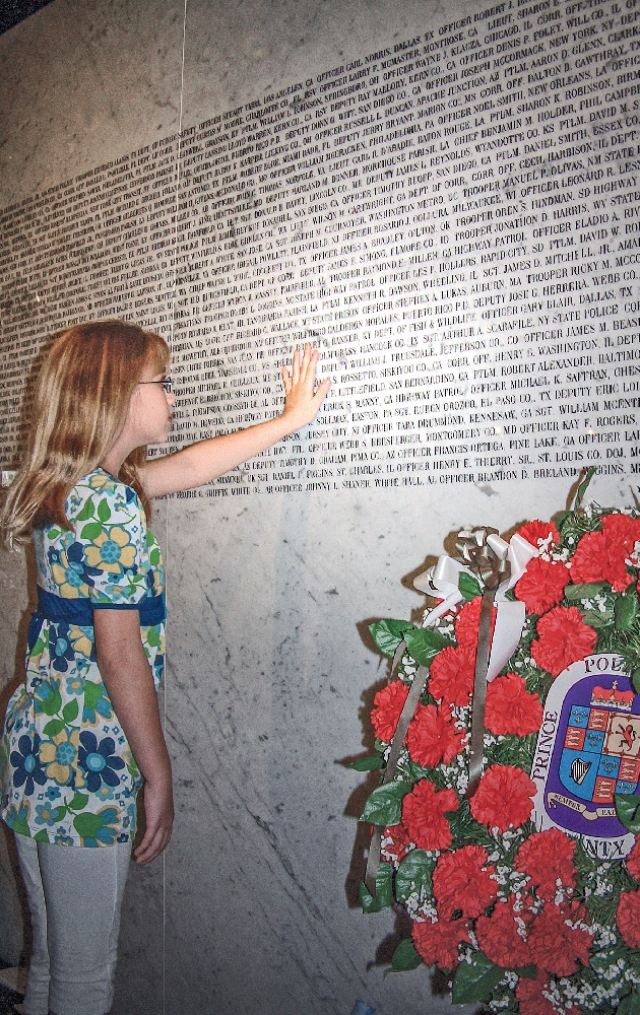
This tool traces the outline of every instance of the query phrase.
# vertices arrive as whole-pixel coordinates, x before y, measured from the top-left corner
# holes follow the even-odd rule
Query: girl
[[[145,831],[134,853],[138,864],[150,863],[169,843],[173,819],[171,768],[161,726],[156,690],[162,673],[164,650],[164,584],[161,552],[146,523],[151,498],[203,485],[312,421],[330,387],[327,379],[314,390],[318,355],[307,343],[302,356],[295,351],[291,374],[283,367],[285,403],[282,415],[241,431],[197,443],[173,455],[146,461],[146,445],[166,441],[174,398],[166,373],[170,351],[162,337],[130,324],[107,320],[73,326],[55,338],[38,377],[30,442],[25,461],[9,491],[1,526],[8,544],[34,537],[38,574],[38,608],[30,623],[25,682],[10,699],[0,751],[1,816],[14,831],[32,919],[33,952],[24,1004],[25,1015],[105,1015],[110,1009],[121,903],[136,823],[136,796],[144,780]]]

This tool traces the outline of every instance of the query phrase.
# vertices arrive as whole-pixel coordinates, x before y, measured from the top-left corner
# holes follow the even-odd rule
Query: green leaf
[[[390,906],[392,902],[392,881],[393,869],[389,863],[381,862],[376,875],[376,897],[374,898],[364,883],[361,883],[359,891],[360,899],[364,913],[369,913],[378,912]]]
[[[406,631],[404,635],[408,650],[413,659],[420,665],[428,667],[437,654],[443,649],[453,644],[451,640],[432,628],[414,628]]]
[[[395,886],[396,901],[405,902],[414,891],[424,889],[428,893],[432,893],[431,873],[435,865],[435,858],[429,856],[424,850],[413,849],[401,862],[396,873]]]
[[[640,831],[640,797],[634,794],[616,794],[614,796],[616,810],[618,818],[625,828],[637,835]]]
[[[452,1004],[468,1004],[484,1001],[504,976],[505,970],[491,962],[481,951],[474,953],[470,963],[461,962],[457,969],[453,983]]]
[[[47,538],[52,541],[58,538],[61,534],[63,530],[56,528],[47,529]]]
[[[70,810],[79,811],[83,809],[87,804],[89,800],[89,796],[78,792],[75,792],[73,799],[67,805]]]
[[[83,507],[76,517],[76,521],[85,521],[95,516],[95,509],[92,496],[89,496]]]
[[[633,671],[632,678],[632,685],[636,693],[640,693],[640,666]]]
[[[86,708],[92,711],[96,709],[98,703],[104,694],[104,685],[100,683],[95,683],[86,679],[84,686],[84,703]]]
[[[74,722],[78,715],[79,709],[77,698],[74,698],[65,705],[62,713],[65,723],[70,724]]]
[[[470,601],[483,593],[479,583],[476,578],[464,572],[459,573],[458,586],[460,592],[466,601]]]
[[[80,535],[82,539],[95,540],[103,531],[103,525],[99,522],[88,522],[82,529]]]
[[[584,614],[583,619],[584,623],[595,629],[608,628],[613,620],[613,611],[607,609],[603,612],[596,610],[589,610]]]
[[[33,658],[38,656],[44,651],[45,647],[44,641],[39,637],[35,643],[30,653],[30,657]]]
[[[636,992],[628,995],[622,999],[617,1009],[618,1015],[640,1015],[640,993]]]
[[[45,829],[40,829],[42,830],[38,831],[34,837],[34,841],[48,843],[50,842],[49,837]]]
[[[106,497],[99,502],[97,511],[98,517],[104,524],[111,519],[111,510]]]
[[[574,501],[573,510],[576,511],[579,509],[588,487],[596,471],[596,467],[591,467],[587,469],[585,477],[578,487]]]
[[[146,641],[148,646],[153,647],[157,647],[160,643],[160,638],[158,630],[155,626],[148,628]]]
[[[45,726],[43,732],[48,736],[52,738],[60,733],[64,729],[65,725],[64,721],[60,719],[51,719]]]
[[[537,975],[537,967],[535,964],[531,964],[525,967],[516,967],[514,970],[518,976],[530,979],[535,979]]]
[[[384,758],[379,754],[363,757],[353,762],[347,763],[346,767],[362,772],[367,771],[376,770],[382,768],[384,763]]]
[[[606,583],[581,583],[583,584],[568,585],[564,591],[565,598],[570,600],[589,599],[603,593],[606,589]]]
[[[412,970],[421,965],[423,961],[416,949],[411,939],[405,939],[399,945],[394,952],[391,961],[391,969],[386,970],[383,979],[390,973],[394,973]]]
[[[371,625],[369,629],[377,648],[384,654],[390,657],[393,657],[398,646],[404,638],[404,633],[415,626],[408,621],[389,619],[384,619]]]
[[[370,795],[367,800],[360,820],[383,826],[392,826],[400,823],[402,810],[402,798],[413,789],[410,784],[400,781],[396,781],[385,785],[377,787]]]
[[[89,812],[77,814],[73,821],[73,825],[81,838],[95,838],[100,830],[103,826],[103,820],[100,815]]]
[[[58,713],[62,706],[62,701],[60,693],[57,689],[53,689],[49,695],[42,701],[41,707],[44,714],[52,716]]]
[[[614,607],[615,623],[616,630],[621,631],[628,631],[632,626],[638,614],[638,598],[634,590],[630,593],[622,595],[616,599]]]

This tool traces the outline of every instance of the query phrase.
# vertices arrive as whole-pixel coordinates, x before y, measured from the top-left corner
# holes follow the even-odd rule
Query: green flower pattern
[[[10,699],[0,746],[0,815],[16,833],[59,845],[99,848],[134,839],[136,828],[136,795],[143,781],[97,667],[93,626],[44,620],[26,659],[26,679]],[[160,548],[146,525],[144,510],[134,491],[99,468],[82,479],[71,492],[66,504],[71,531],[52,525],[34,533],[39,585],[48,592],[65,599],[89,599],[94,605],[130,606],[164,591],[164,573]],[[158,687],[164,664],[164,624],[141,627],[142,643]],[[90,775],[80,736],[90,730],[96,744],[108,744],[108,751],[90,754],[93,766],[100,766],[106,756],[120,783],[114,787]],[[18,776],[17,761],[24,767],[26,763],[44,773],[45,782]],[[18,749],[25,737],[31,740],[33,754]],[[125,762],[120,769],[114,757]]]

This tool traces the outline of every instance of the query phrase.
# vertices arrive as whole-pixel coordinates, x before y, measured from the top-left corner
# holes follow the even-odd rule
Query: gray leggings
[[[24,1004],[25,1015],[47,1015],[50,1011],[59,1015],[105,1015],[111,1007],[122,898],[130,861],[131,843],[99,848],[72,847],[41,843],[17,834],[15,838],[31,916],[33,949]]]

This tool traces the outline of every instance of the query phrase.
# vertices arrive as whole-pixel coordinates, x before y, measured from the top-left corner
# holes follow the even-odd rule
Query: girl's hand
[[[285,392],[285,407],[281,416],[289,423],[292,432],[312,422],[331,387],[331,379],[324,379],[315,391],[316,374],[319,357],[319,351],[306,342],[302,357],[297,349],[294,354],[291,375],[286,367],[281,368]]]
[[[142,472],[142,478],[148,497],[156,497],[200,486],[243,463],[313,421],[331,386],[331,379],[322,380],[315,392],[316,374],[319,352],[306,343],[302,356],[298,350],[294,353],[291,373],[285,368],[281,369],[285,391],[285,406],[282,413],[245,429],[198,442],[174,454],[154,459],[145,465]]]
[[[151,782],[146,781],[144,787],[144,808],[146,825],[143,837],[139,845],[134,851],[134,856],[138,864],[143,865],[152,861],[164,850],[170,841],[174,817],[173,796],[171,783]]]

